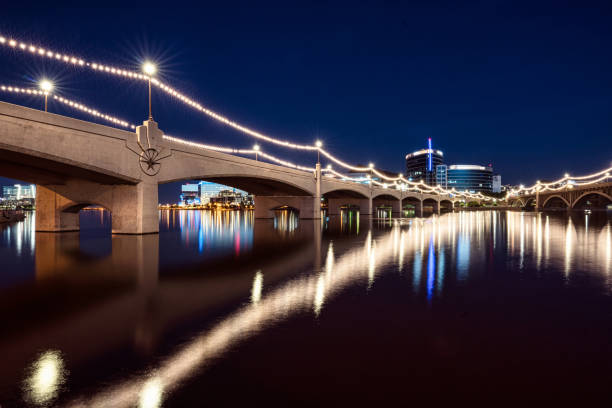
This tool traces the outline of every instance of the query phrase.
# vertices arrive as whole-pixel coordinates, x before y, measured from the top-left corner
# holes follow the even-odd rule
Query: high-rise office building
[[[200,203],[199,184],[195,183],[186,183],[181,186],[180,204],[187,205],[198,204]]]
[[[501,179],[501,175],[493,175],[492,180],[492,192],[495,193],[500,193],[502,190]]]
[[[429,185],[437,185],[436,174],[437,165],[438,166],[443,164],[443,152],[440,150],[434,150],[432,147],[432,139],[428,137],[428,147],[425,149],[419,150],[406,155],[406,176],[409,180],[416,181],[422,180]]]
[[[467,191],[472,193],[481,192],[492,192],[492,187],[493,170],[491,165],[487,166],[473,165],[449,165],[447,171],[447,183],[448,188],[454,188],[458,191]]]
[[[238,189],[217,183],[205,181],[201,181],[193,183],[186,183],[181,186],[180,203],[184,205],[199,204],[207,204],[211,203],[211,198],[219,197],[221,192],[225,192],[226,195],[228,191],[234,195],[238,195],[244,197],[249,197],[248,193]]]
[[[211,202],[211,198],[219,196],[222,191],[226,191],[228,190],[236,194],[239,194],[245,197],[248,196],[248,193],[242,190],[231,187],[224,185],[212,182],[204,181],[199,181],[199,186],[200,200],[201,204],[207,204]]]
[[[33,200],[36,196],[36,186],[32,184],[33,185],[26,185],[16,184],[13,186],[3,186],[3,200],[16,200],[29,199]]]

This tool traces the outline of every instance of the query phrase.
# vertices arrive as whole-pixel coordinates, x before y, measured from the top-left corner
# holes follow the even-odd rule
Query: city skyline
[[[403,169],[403,155],[420,147],[428,136],[453,157],[452,162],[494,164],[506,184],[532,184],[537,178],[555,179],[565,173],[586,174],[609,165],[610,101],[610,56],[597,50],[612,38],[607,22],[610,11],[603,3],[594,8],[564,6],[554,3],[515,5],[495,3],[484,6],[471,5],[444,7],[417,5],[356,6],[351,8],[315,4],[295,14],[288,7],[265,5],[247,15],[239,10],[227,20],[224,5],[208,6],[205,18],[201,33],[188,32],[172,18],[153,33],[137,23],[131,10],[111,18],[105,10],[92,14],[76,34],[69,23],[80,10],[54,11],[43,6],[39,11],[49,16],[54,25],[35,25],[29,13],[9,7],[3,17],[11,22],[3,25],[13,35],[26,34],[25,39],[59,46],[67,51],[89,50],[87,56],[138,68],[144,57],[158,61],[161,76],[220,111],[252,127],[278,137],[309,144],[320,138],[337,156],[350,162],[374,162],[398,171]],[[97,105],[136,124],[147,118],[146,90],[139,85],[120,86],[45,62],[25,64],[22,58],[2,51],[3,65],[0,71],[7,82],[29,86],[44,74],[54,79],[61,94]],[[153,92],[153,115],[165,132],[199,142],[216,143],[231,139],[237,147],[250,148],[254,140],[194,114],[175,102],[165,100]],[[263,143],[266,150],[309,166],[316,161],[316,155],[293,154]],[[41,109],[40,99],[3,95],[4,100]],[[162,12],[154,7],[137,12],[153,21],[162,19]],[[50,112],[81,117],[77,114],[51,101]],[[254,29],[254,20],[275,22],[267,30]],[[161,197],[174,192],[177,186],[160,186]],[[321,29],[316,33],[305,30],[314,20]],[[91,46],[103,31],[105,42]],[[114,102],[118,96],[128,103],[117,106]],[[191,20],[190,13],[181,13],[181,19]]]

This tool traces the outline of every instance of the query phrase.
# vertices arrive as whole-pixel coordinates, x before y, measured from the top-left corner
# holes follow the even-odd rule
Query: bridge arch
[[[425,211],[426,207],[427,209],[431,208],[433,212],[434,213],[439,214],[440,208],[439,200],[429,197],[422,199],[422,206]]]
[[[208,174],[192,173],[193,175],[168,180],[164,180],[161,184],[192,180],[200,180],[212,182],[240,189],[256,196],[261,195],[269,196],[273,195],[302,196],[313,196],[312,186],[301,185],[292,181],[266,175],[238,174]]]
[[[323,197],[330,198],[351,198],[366,199],[369,197],[365,193],[357,190],[345,188],[338,188],[329,190],[322,194]]]
[[[383,191],[379,190],[374,193],[372,197],[374,199],[380,198],[383,199],[391,199],[400,200],[401,198],[400,192],[396,190],[384,189]]]
[[[358,209],[361,214],[371,214],[372,211],[370,198],[364,193],[367,191],[359,191],[358,189],[346,188],[344,186],[339,188],[331,189],[323,193],[321,196],[327,200],[327,215],[337,215],[341,213],[342,209],[351,208]]]
[[[443,199],[439,201],[440,210],[444,209],[446,211],[452,211],[454,206],[453,202],[451,200],[447,199]]]
[[[571,208],[571,204],[562,195],[556,194],[554,194],[549,196],[544,200],[542,204],[542,208],[567,208],[567,209]]]
[[[577,208],[582,208],[586,207],[586,203],[590,197],[597,201],[595,208],[599,208],[604,209],[608,204],[612,204],[612,197],[604,192],[598,191],[590,191],[582,194],[575,199],[571,206],[572,209]]]
[[[402,202],[398,194],[393,191],[384,190],[378,192],[378,194],[373,197],[372,202],[373,209],[376,213],[376,216],[380,218],[387,218],[393,214],[399,215],[401,210],[401,204]]]

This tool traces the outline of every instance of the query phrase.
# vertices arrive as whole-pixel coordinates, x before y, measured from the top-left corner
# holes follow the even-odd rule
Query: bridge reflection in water
[[[5,333],[0,342],[2,391],[22,387],[25,400],[37,406],[58,400],[70,406],[157,406],[180,390],[185,381],[197,376],[241,342],[262,334],[268,327],[306,313],[321,319],[332,300],[350,287],[364,286],[369,294],[384,275],[405,275],[412,295],[430,305],[443,300],[459,286],[482,279],[503,264],[507,271],[560,272],[560,278],[571,286],[573,273],[588,274],[609,292],[612,260],[612,231],[609,219],[587,215],[560,216],[537,213],[499,212],[467,212],[412,219],[361,219],[352,210],[327,220],[299,220],[291,213],[279,213],[274,221],[255,221],[250,213],[226,212],[172,211],[160,214],[160,235],[133,236],[92,234],[94,240],[111,240],[109,253],[82,250],[89,238],[86,233],[39,233],[29,236],[32,218],[2,231],[5,248],[35,248],[35,281],[11,284],[0,297]],[[135,365],[125,378],[116,378],[116,367],[100,370],[100,378],[111,378],[107,387],[78,384],[74,375],[102,357],[130,345],[138,355],[145,356],[147,368]],[[158,356],[160,345],[175,337],[182,324],[194,320],[218,323],[204,323],[204,331],[190,333],[187,341],[170,341],[172,347]],[[17,384],[11,381],[16,378],[25,378]],[[86,216],[101,216],[93,211]]]

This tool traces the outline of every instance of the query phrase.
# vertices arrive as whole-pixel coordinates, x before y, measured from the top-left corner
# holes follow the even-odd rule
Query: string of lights
[[[272,162],[288,167],[305,171],[313,171],[316,169],[295,164],[281,159],[260,150],[260,148],[256,149],[238,149],[234,148],[210,145],[201,143],[193,142],[167,135],[164,135],[163,138],[170,141],[192,147],[211,150],[226,153],[235,154],[258,155],[263,157]]]
[[[97,110],[84,105],[80,103],[60,96],[36,89],[23,88],[12,86],[0,85],[0,90],[2,91],[21,94],[44,96],[52,96],[53,99],[61,103],[91,115],[98,118],[103,119],[114,124],[128,128],[135,129],[135,125],[129,123],[125,121],[103,113]]]
[[[34,45],[0,35],[0,46],[6,46],[12,49],[40,57],[54,60],[75,66],[88,68],[98,72],[106,73],[127,78],[148,81],[169,95],[176,98],[200,112],[243,133],[264,141],[289,148],[310,151],[316,151],[337,165],[350,170],[364,172],[368,171],[386,182],[393,182],[389,185],[397,187],[400,182],[420,191],[459,195],[486,200],[491,199],[479,193],[458,192],[454,190],[446,190],[438,186],[432,187],[420,182],[414,182],[407,180],[401,175],[397,177],[391,177],[375,169],[371,162],[368,167],[352,165],[336,157],[322,147],[322,143],[318,141],[313,145],[301,144],[275,138],[249,128],[207,108],[174,88],[151,75],[147,75],[134,71],[85,60],[84,58],[57,52],[44,47]],[[572,177],[568,175],[558,180],[548,183],[537,183],[533,186],[527,188],[522,186],[507,193],[507,197],[525,192],[541,191],[564,188],[568,185],[584,185],[599,181],[591,181],[584,183],[576,184],[576,180],[585,180],[606,175],[603,179],[609,176],[610,168],[594,174],[580,177]],[[310,171],[314,169],[297,165],[254,149],[236,149],[224,147],[201,145],[201,147],[228,153],[258,154],[271,161],[288,167]],[[54,99],[80,110],[119,125],[134,129],[135,126],[111,116],[102,114],[95,110],[73,101],[58,97],[54,95]],[[29,94],[46,95],[41,90],[26,90],[22,92],[22,88],[4,87],[2,90]],[[372,180],[375,184],[384,186],[388,184]],[[180,143],[192,143],[184,140]]]
[[[222,115],[215,112],[209,109],[175,89],[154,77],[129,70],[115,67],[94,62],[85,61],[84,58],[71,56],[53,51],[39,46],[29,45],[21,41],[0,36],[0,45],[5,45],[16,50],[29,51],[31,54],[55,59],[69,64],[87,67],[96,71],[134,79],[151,81],[151,83],[165,92],[208,116],[229,126],[239,131],[264,141],[290,148],[312,151],[318,151],[325,156],[337,164],[352,170],[365,170],[365,168],[351,165],[342,161],[323,149],[320,141],[313,145],[305,145],[277,139],[239,124]]]
[[[539,181],[535,184],[529,187],[521,185],[517,188],[511,190],[506,194],[506,198],[523,194],[533,194],[537,192],[550,191],[557,191],[575,186],[584,186],[599,183],[608,179],[612,171],[612,167],[587,175],[581,176],[572,176],[566,173],[563,178],[550,182],[543,182]],[[588,180],[590,181],[580,182],[583,180]]]
[[[176,98],[202,113],[241,132],[267,142],[289,148],[312,151],[317,151],[331,161],[347,169],[354,171],[366,171],[370,170],[379,177],[387,181],[400,181],[402,177],[393,178],[377,171],[372,163],[367,167],[354,166],[341,160],[322,148],[322,144],[319,140],[313,145],[300,144],[277,139],[254,130],[240,124],[203,106],[194,100],[156,78],[152,76],[124,69],[98,63],[85,61],[84,59],[59,53],[13,39],[0,36],[0,45],[7,45],[12,48],[24,51],[43,57],[54,58],[59,61],[75,65],[88,67],[96,71],[134,79],[149,81],[169,95]]]
[[[165,134],[163,138],[170,141],[194,147],[227,153],[234,154],[248,154],[246,155],[258,154],[272,162],[288,167],[305,171],[314,171],[314,168],[302,166],[283,160],[264,152],[259,149],[241,149],[197,143],[174,137]],[[53,99],[62,103],[113,123],[134,129],[136,126],[108,115],[103,114],[96,110],[88,107],[79,103],[57,95],[53,95]],[[10,92],[44,96],[46,92],[35,89],[30,89],[1,85],[0,90]],[[418,183],[407,180],[400,176],[394,180],[402,180],[409,186],[422,192],[431,193],[435,193],[437,188],[431,187],[421,182]],[[354,178],[340,173],[332,169],[331,165],[322,171],[331,173],[343,179],[355,182],[362,182],[364,178]],[[382,183],[367,177],[371,182],[384,188],[388,188],[387,183]],[[394,181],[389,187],[401,188],[400,184]],[[444,194],[454,194],[450,191],[444,190],[440,188],[438,191]],[[368,170],[374,170],[369,167]]]
[[[372,179],[369,175],[364,179],[363,177],[352,177],[338,172],[328,165],[323,171],[333,174],[341,179],[358,183],[362,183],[367,180],[367,182],[385,188],[395,188],[401,190],[413,191],[421,193],[436,194],[478,199],[488,201],[493,200],[493,198],[485,196],[480,193],[459,192],[454,189],[449,190],[445,189],[440,186],[430,186],[421,181],[419,182],[414,182],[398,176],[402,183],[395,181],[393,183],[389,184]]]

